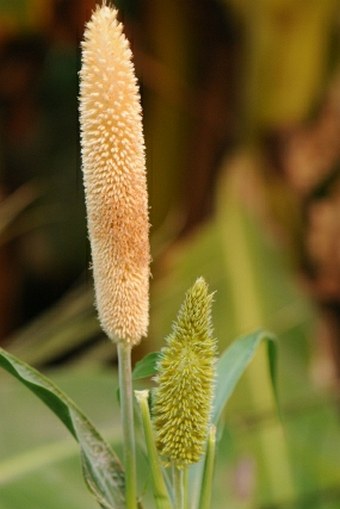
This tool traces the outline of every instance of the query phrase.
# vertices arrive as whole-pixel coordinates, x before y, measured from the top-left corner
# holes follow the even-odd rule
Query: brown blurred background
[[[340,328],[340,222],[339,154],[340,148],[339,6],[335,0],[294,2],[262,0],[255,5],[244,0],[163,1],[122,0],[117,3],[131,40],[143,98],[153,233],[160,229],[170,242],[187,235],[212,213],[216,187],[223,160],[238,151],[251,151],[258,164],[258,179],[265,194],[265,227],[275,228],[306,288],[322,311],[324,340],[329,342],[336,368],[340,374],[339,332]],[[2,338],[50,305],[84,273],[88,263],[79,157],[77,125],[77,71],[79,67],[79,45],[84,24],[95,4],[95,0],[1,0],[0,11],[1,207],[2,225],[0,295],[0,333]]]

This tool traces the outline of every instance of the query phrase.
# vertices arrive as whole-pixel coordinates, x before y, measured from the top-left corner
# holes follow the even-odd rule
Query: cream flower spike
[[[113,341],[122,341],[133,346],[138,343],[147,332],[149,317],[149,288],[150,264],[148,208],[144,146],[140,99],[129,43],[122,31],[122,24],[117,21],[117,11],[104,3],[94,11],[86,26],[82,48],[82,65],[80,73],[80,111],[82,164],[86,201],[88,229],[91,246],[94,282],[99,319],[104,330]]]

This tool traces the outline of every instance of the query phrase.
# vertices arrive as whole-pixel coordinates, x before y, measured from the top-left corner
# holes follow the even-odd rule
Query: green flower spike
[[[158,387],[155,391],[153,409],[158,448],[162,456],[166,457],[174,465],[178,468],[183,468],[189,464],[198,462],[204,450],[208,432],[214,390],[216,351],[216,341],[213,337],[211,321],[211,307],[214,295],[208,293],[208,285],[201,276],[186,294],[185,299],[178,313],[177,320],[173,325],[173,331],[166,340],[167,345],[162,349],[156,380]]]

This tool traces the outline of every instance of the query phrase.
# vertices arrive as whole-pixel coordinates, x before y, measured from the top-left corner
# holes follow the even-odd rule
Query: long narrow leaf
[[[276,380],[276,347],[275,336],[268,332],[260,330],[247,335],[243,336],[232,343],[230,347],[226,349],[220,358],[217,365],[217,379],[214,406],[212,416],[212,422],[216,425],[237,383],[253,358],[259,345],[264,341],[267,341],[269,370],[273,390],[276,401],[278,404]]]
[[[97,430],[78,408],[76,404],[51,381],[32,367],[0,348],[0,366],[16,378],[28,388],[48,406],[62,422],[80,445],[83,470],[86,483],[101,506],[106,509],[125,509],[124,492],[124,475],[122,467],[117,457],[110,447],[101,436]]]
[[[263,341],[267,341],[269,370],[273,391],[278,405],[276,378],[276,347],[275,336],[265,331],[260,330],[241,337],[231,344],[224,352],[219,359],[217,365],[217,376],[215,397],[212,414],[212,422],[216,427],[226,405],[234,390],[237,383],[251,361],[254,357],[258,347]],[[202,482],[205,459],[204,457],[198,464],[192,466],[190,474],[190,484],[193,493],[199,493]]]

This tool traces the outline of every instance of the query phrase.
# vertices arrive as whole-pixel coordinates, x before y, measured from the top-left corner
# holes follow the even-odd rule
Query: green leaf
[[[157,364],[160,357],[160,352],[152,352],[147,355],[142,359],[136,363],[132,374],[133,380],[137,380],[146,378],[155,375],[157,371]]]
[[[86,483],[100,505],[106,509],[124,509],[125,505],[124,498],[124,475],[122,467],[115,454],[96,429],[78,408],[74,402],[46,377],[27,364],[0,348],[0,365],[28,388],[48,406],[62,422],[80,445],[83,471]]]
[[[216,427],[225,407],[242,375],[254,357],[258,347],[263,341],[267,341],[269,369],[272,385],[276,402],[278,405],[276,378],[276,342],[274,334],[260,330],[241,337],[235,341],[226,349],[217,362],[217,377],[214,401],[212,415],[212,422]],[[193,491],[199,493],[202,482],[204,463],[204,459],[197,464],[192,466],[191,471],[190,481]]]
[[[233,392],[236,385],[242,375],[253,358],[259,345],[264,341],[267,341],[269,369],[272,386],[277,405],[278,401],[276,379],[276,343],[274,334],[260,330],[247,335],[243,336],[232,343],[230,347],[226,349],[220,358],[217,364],[217,377],[215,397],[212,418],[213,423],[216,425],[222,413],[225,406]]]

